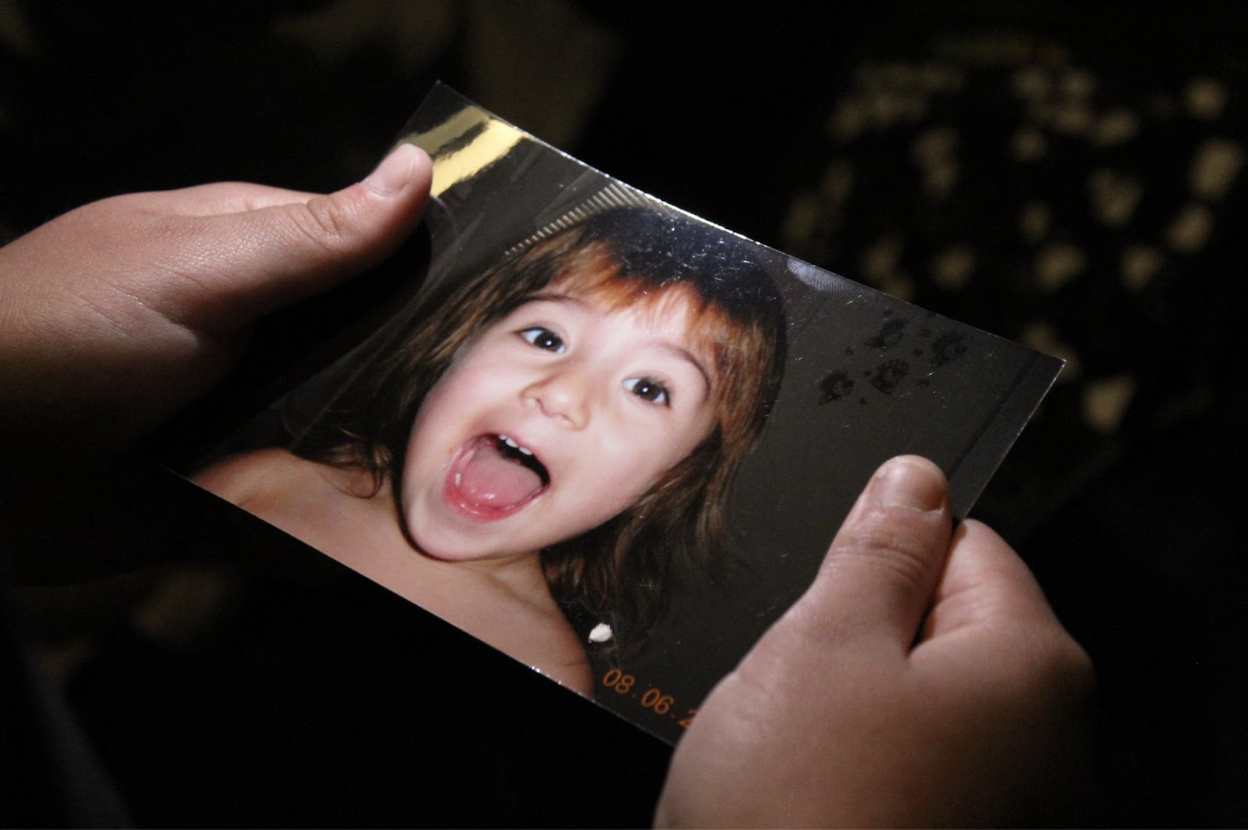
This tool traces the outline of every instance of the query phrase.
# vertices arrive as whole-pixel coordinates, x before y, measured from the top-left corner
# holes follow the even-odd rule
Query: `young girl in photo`
[[[522,248],[467,282],[425,301],[365,349],[342,383],[307,423],[288,423],[289,445],[227,456],[194,477],[205,487],[582,694],[592,693],[588,629],[606,622],[611,638],[597,647],[620,652],[642,644],[664,611],[672,574],[725,550],[725,507],[736,471],[759,436],[778,387],[786,354],[782,303],[754,245],[689,219],[647,207],[612,208]],[[608,629],[598,626],[593,641],[602,640]]]

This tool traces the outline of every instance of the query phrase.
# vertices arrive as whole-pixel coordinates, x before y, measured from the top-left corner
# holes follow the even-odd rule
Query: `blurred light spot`
[[[1016,159],[1022,162],[1032,162],[1037,160],[1045,154],[1047,147],[1046,139],[1040,131],[1033,128],[1025,128],[1014,134],[1011,143],[1011,152]]]
[[[1061,79],[1061,91],[1071,99],[1087,99],[1093,95],[1097,87],[1097,81],[1093,73],[1084,69],[1071,69],[1066,71]]]
[[[932,266],[932,280],[938,287],[952,291],[960,290],[967,284],[975,266],[975,252],[970,246],[960,245],[946,250],[935,257]]]
[[[942,63],[927,63],[920,69],[920,78],[925,87],[933,92],[946,93],[953,93],[961,90],[965,82],[965,73],[958,67]]]
[[[1211,200],[1218,200],[1226,195],[1243,165],[1244,153],[1242,146],[1238,143],[1227,139],[1216,138],[1205,141],[1197,149],[1194,157],[1190,179],[1190,188],[1195,195]]]
[[[1083,419],[1090,428],[1103,434],[1109,434],[1117,431],[1125,414],[1136,389],[1136,383],[1133,377],[1126,375],[1089,381],[1084,390],[1083,403]]]
[[[1121,227],[1130,220],[1142,196],[1143,186],[1137,178],[1106,169],[1094,171],[1089,178],[1088,185],[1094,213],[1105,224],[1112,227]]]
[[[1092,131],[1092,141],[1101,146],[1111,146],[1123,143],[1133,138],[1138,134],[1140,127],[1140,119],[1137,113],[1124,107],[1119,107],[1104,114],[1095,124]]]
[[[896,234],[888,234],[864,251],[861,260],[864,277],[875,287],[893,297],[905,300],[911,299],[914,292],[913,281],[899,269],[904,245],[901,237]]]
[[[1222,114],[1225,106],[1227,95],[1224,85],[1216,79],[1205,77],[1191,79],[1183,93],[1184,102],[1189,113],[1195,117],[1207,120],[1215,119]]]
[[[1035,101],[1048,96],[1051,85],[1049,75],[1043,70],[1036,68],[1028,68],[1016,72],[1011,79],[1011,84],[1017,96],[1030,101]]]
[[[934,198],[941,199],[947,197],[957,183],[960,172],[960,167],[956,161],[950,160],[933,164],[924,170],[924,187]]]
[[[795,246],[802,244],[813,235],[816,226],[820,203],[818,197],[808,192],[802,192],[795,195],[790,202],[784,225],[784,234],[790,245]]]
[[[1044,203],[1032,202],[1023,207],[1020,218],[1020,230],[1025,240],[1034,244],[1038,243],[1046,237],[1049,231],[1051,220],[1050,209]]]
[[[862,259],[862,266],[865,277],[877,281],[882,281],[895,272],[898,267],[903,247],[902,239],[894,233],[881,238],[863,252]]]
[[[889,275],[878,283],[877,287],[882,291],[892,297],[904,301],[912,301],[915,293],[913,281],[905,273],[896,273]]]
[[[944,198],[949,194],[958,181],[960,170],[955,154],[959,139],[955,129],[948,126],[938,126],[927,130],[916,138],[911,148],[911,155],[923,173],[925,190],[937,198]]]
[[[1173,250],[1183,253],[1196,253],[1204,247],[1212,231],[1213,219],[1211,211],[1204,204],[1192,203],[1184,208],[1165,231],[1166,242]]]
[[[1073,245],[1065,243],[1054,243],[1041,250],[1037,255],[1035,269],[1037,284],[1044,292],[1054,292],[1068,283],[1086,268],[1086,258],[1082,250]]]
[[[852,139],[864,131],[866,122],[866,114],[865,107],[858,101],[853,98],[846,98],[837,106],[828,123],[828,131],[832,137],[845,141]]]
[[[847,201],[852,191],[854,179],[854,170],[851,163],[843,159],[835,159],[825,171],[820,184],[821,193],[834,203],[840,205]]]
[[[1094,119],[1092,107],[1080,102],[1070,102],[1059,107],[1053,115],[1053,128],[1060,132],[1073,135],[1080,135],[1090,132]]]
[[[1066,363],[1057,380],[1059,384],[1075,382],[1082,374],[1082,365],[1076,350],[1062,339],[1054,327],[1046,323],[1036,322],[1025,328],[1020,335],[1021,341],[1031,348],[1056,358],[1063,359]]]
[[[937,126],[925,131],[915,139],[912,149],[912,155],[919,163],[929,163],[944,160],[952,157],[958,143],[957,131],[949,126]]]
[[[1121,280],[1124,287],[1133,292],[1140,292],[1149,286],[1164,263],[1164,255],[1154,246],[1134,245],[1127,248],[1123,253],[1121,267]]]

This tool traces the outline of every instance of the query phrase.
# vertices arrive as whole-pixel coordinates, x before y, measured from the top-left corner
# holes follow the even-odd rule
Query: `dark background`
[[[1085,824],[1100,826],[1242,825],[1248,815],[1248,736],[1242,702],[1248,689],[1248,642],[1242,621],[1244,363],[1238,322],[1244,301],[1245,13],[1236,3],[1191,2],[1148,11],[1108,4],[875,2],[868,9],[676,11],[661,3],[319,2],[4,2],[0,7],[0,233],[9,238],[85,201],[117,193],[231,179],[330,191],[367,173],[436,78],[604,172],[738,232],[962,321],[1070,359],[1067,371],[975,509],[1026,557],[1067,626],[1090,652],[1099,672],[1098,800]],[[20,600],[35,640],[137,824],[640,824],[646,822],[667,758],[667,748],[437,623],[339,575],[285,580],[281,566],[241,582],[232,570],[195,564],[74,593],[41,590]],[[350,303],[283,314],[261,331],[239,384],[260,388]],[[197,501],[207,529],[240,550],[284,544]],[[153,443],[153,452],[179,448],[177,425]],[[217,602],[169,599],[171,586]]]

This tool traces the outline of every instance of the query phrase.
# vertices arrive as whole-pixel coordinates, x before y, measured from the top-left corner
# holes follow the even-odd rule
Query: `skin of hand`
[[[905,455],[883,465],[868,484],[833,543],[810,589],[712,692],[677,748],[656,814],[657,826],[975,826],[1054,825],[1077,820],[1090,796],[1090,734],[1094,679],[1090,659],[1059,623],[1026,566],[1000,537],[983,524],[969,520],[952,530],[947,484],[938,467],[924,459]]]
[[[0,401],[0,446],[12,457],[27,451],[40,457],[107,454],[126,447],[225,376],[239,358],[253,325],[265,314],[315,294],[378,263],[397,248],[417,224],[430,186],[431,164],[422,150],[406,144],[395,149],[364,181],[326,196],[242,183],[219,183],[172,191],[130,194],[97,201],[57,217],[0,249],[0,374],[5,386]]]
[[[128,451],[144,435],[219,381],[237,364],[256,322],[266,314],[327,289],[375,265],[397,249],[418,223],[431,184],[432,166],[424,151],[406,143],[394,149],[365,180],[327,196],[242,183],[218,183],[171,191],[129,194],[92,203],[53,219],[0,249],[0,514],[1,575],[21,583],[78,580],[131,570],[175,552],[192,556],[202,511],[164,470]]]

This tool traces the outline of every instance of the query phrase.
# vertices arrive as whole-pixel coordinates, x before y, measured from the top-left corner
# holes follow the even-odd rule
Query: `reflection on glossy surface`
[[[520,131],[476,107],[468,107],[453,116],[437,127],[424,132],[414,133],[405,139],[427,151],[434,161],[432,194],[439,197],[452,186],[471,177],[503,157],[525,137]]]

